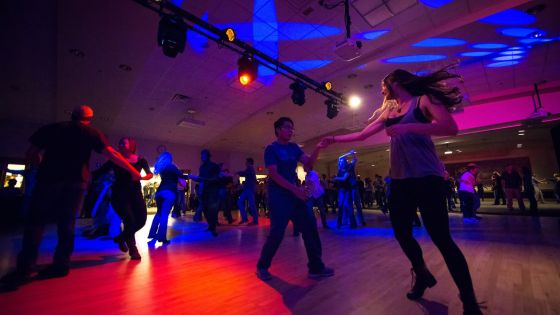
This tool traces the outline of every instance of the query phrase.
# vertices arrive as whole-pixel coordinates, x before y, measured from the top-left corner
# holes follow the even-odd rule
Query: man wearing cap
[[[69,273],[70,259],[74,246],[75,218],[82,205],[89,178],[89,162],[92,150],[99,153],[131,173],[133,179],[139,180],[141,176],[116,150],[109,145],[105,136],[98,130],[90,126],[93,115],[93,111],[89,106],[83,105],[73,109],[71,121],[50,124],[40,128],[29,138],[31,144],[27,152],[27,158],[31,164],[39,165],[36,185],[33,192],[23,237],[22,248],[18,256],[16,270],[3,277],[0,281],[4,283],[8,289],[17,289],[30,275],[32,266],[37,262],[38,252],[45,225],[50,222],[57,222],[58,241],[53,258],[53,263],[39,273],[40,278],[64,277]]]

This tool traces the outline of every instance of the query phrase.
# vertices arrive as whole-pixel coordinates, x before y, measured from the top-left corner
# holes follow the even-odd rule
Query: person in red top
[[[27,157],[31,164],[39,165],[36,185],[31,198],[28,216],[24,232],[22,248],[18,256],[16,270],[3,277],[0,281],[8,289],[16,289],[27,280],[38,257],[38,251],[44,228],[48,222],[53,221],[57,222],[58,236],[58,243],[54,254],[53,263],[39,273],[40,278],[64,277],[69,274],[70,257],[74,248],[75,218],[82,205],[89,178],[89,163],[91,152],[95,151],[103,155],[118,166],[129,172],[133,180],[140,180],[141,176],[135,168],[129,164],[125,158],[109,145],[105,136],[98,130],[90,126],[94,111],[86,104],[73,109],[71,121],[49,124],[36,131],[29,139],[31,144],[27,152]]]

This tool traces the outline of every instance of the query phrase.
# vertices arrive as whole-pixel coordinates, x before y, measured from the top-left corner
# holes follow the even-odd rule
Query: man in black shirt
[[[29,139],[31,145],[27,152],[27,157],[31,164],[39,165],[36,187],[34,189],[24,232],[22,248],[18,256],[16,270],[8,274],[0,280],[10,289],[15,289],[25,281],[30,274],[32,266],[36,263],[40,243],[45,225],[53,221],[57,223],[58,235],[58,243],[54,254],[53,263],[39,273],[40,278],[64,277],[69,273],[70,257],[74,248],[75,218],[82,205],[89,176],[89,163],[91,151],[96,151],[126,170],[131,173],[133,179],[139,180],[141,176],[117,151],[109,145],[105,136],[98,130],[90,126],[94,111],[88,106],[82,105],[72,111],[72,121],[56,123],[44,126],[35,132]]]
[[[211,156],[210,151],[206,149],[201,151],[201,158],[202,164],[199,169],[199,176],[189,175],[189,179],[200,182],[199,192],[200,190],[200,200],[203,213],[208,223],[208,229],[214,237],[218,235],[216,230],[217,222],[217,215],[219,204],[219,192],[220,170],[220,166],[210,160]]]
[[[509,211],[513,211],[513,198],[517,199],[520,210],[525,211],[525,206],[523,201],[521,192],[522,180],[519,174],[512,165],[508,165],[505,172],[502,175],[502,186],[506,196],[507,203],[507,207]]]

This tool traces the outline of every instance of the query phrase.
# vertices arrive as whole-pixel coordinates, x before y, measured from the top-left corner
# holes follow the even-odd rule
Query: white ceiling
[[[17,1],[3,2],[0,8],[0,33],[4,46],[0,54],[2,65],[0,72],[0,115],[5,120],[38,123],[43,123],[66,119],[69,110],[79,103],[91,104],[96,112],[95,124],[107,133],[176,143],[247,152],[261,152],[263,146],[273,139],[272,122],[280,116],[290,116],[296,121],[296,141],[303,142],[335,131],[359,128],[379,103],[378,85],[383,76],[398,66],[411,71],[433,70],[459,59],[464,59],[458,71],[465,79],[461,87],[469,98],[500,90],[529,85],[543,80],[555,81],[560,79],[560,46],[557,41],[533,46],[517,66],[491,69],[484,66],[491,62],[489,58],[469,59],[456,57],[459,52],[472,51],[468,45],[480,42],[497,42],[517,47],[517,38],[503,36],[496,31],[499,26],[477,22],[483,17],[514,7],[524,10],[541,2],[548,7],[536,16],[536,22],[529,26],[546,30],[550,36],[559,36],[560,29],[556,14],[560,11],[560,1],[482,0],[457,0],[436,10],[419,3],[374,28],[392,30],[376,40],[364,42],[361,57],[351,62],[342,61],[333,52],[334,45],[343,39],[343,32],[338,35],[306,40],[287,40],[278,42],[279,61],[322,59],[334,61],[323,67],[302,72],[317,81],[330,80],[338,92],[361,94],[366,105],[355,111],[346,108],[333,120],[327,119],[323,96],[307,91],[307,103],[301,108],[290,101],[289,79],[277,75],[269,83],[255,82],[251,94],[235,88],[236,76],[228,77],[237,67],[238,55],[211,42],[202,53],[189,48],[175,58],[165,57],[156,43],[158,15],[132,1],[58,1],[55,6],[49,1]],[[181,7],[199,16],[207,12],[211,24],[250,23],[259,19],[259,12],[253,13],[254,3],[275,5],[278,22],[304,23],[328,25],[344,30],[343,7],[328,10],[309,0],[226,0],[192,1],[185,0]],[[448,55],[448,60],[409,64],[383,64],[382,59],[395,56],[426,53]],[[464,39],[469,44],[456,47],[432,48],[417,48],[410,45],[429,37],[450,37]],[[196,111],[195,118],[206,122],[205,126],[192,128],[178,127],[177,123],[187,115],[188,108]],[[352,34],[362,33],[373,29],[352,9]],[[176,93],[190,97],[185,101],[171,100]],[[79,49],[85,56],[75,56],[70,49]],[[129,65],[133,70],[124,72],[118,65]],[[306,16],[302,12],[310,8],[312,12]]]

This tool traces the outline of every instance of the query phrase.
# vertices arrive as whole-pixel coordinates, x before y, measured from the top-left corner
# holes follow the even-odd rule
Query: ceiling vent
[[[187,128],[197,128],[205,126],[205,121],[195,119],[191,117],[186,117],[182,119],[177,123],[177,126]]]
[[[356,0],[351,3],[356,10],[370,26],[374,27],[394,16],[402,12],[418,3],[418,0]]]

